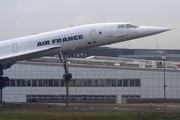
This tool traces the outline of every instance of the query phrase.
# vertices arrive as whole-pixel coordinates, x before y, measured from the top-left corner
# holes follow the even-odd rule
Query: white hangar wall
[[[109,100],[110,98],[115,99],[115,95],[120,95],[123,97],[129,97],[152,98],[164,98],[164,88],[163,90],[164,82],[164,74],[163,70],[158,72],[148,71],[144,71],[128,70],[105,69],[97,68],[86,68],[70,67],[69,72],[71,72],[73,76],[73,81],[71,81],[69,91],[71,101],[72,100]],[[10,102],[24,101],[28,101],[33,99],[42,100],[50,100],[50,98],[61,100],[65,100],[66,90],[65,84],[62,78],[64,71],[62,67],[58,66],[51,66],[47,64],[46,66],[31,65],[15,64],[11,68],[4,71],[4,76],[8,76],[11,80],[10,81],[10,86],[3,88],[3,101]],[[180,98],[180,74],[176,72],[166,72],[166,98]]]

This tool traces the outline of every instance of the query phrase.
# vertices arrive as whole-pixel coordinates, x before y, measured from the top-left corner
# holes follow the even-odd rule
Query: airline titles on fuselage
[[[76,35],[74,36],[66,37],[54,39],[50,40],[52,41],[48,40],[39,42],[37,44],[38,47],[41,46],[53,44],[59,43],[72,41],[76,40],[80,40],[83,39],[83,35]]]

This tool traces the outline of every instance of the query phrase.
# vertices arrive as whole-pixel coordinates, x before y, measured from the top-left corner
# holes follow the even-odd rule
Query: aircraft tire
[[[4,77],[0,77],[0,87],[4,87],[5,85],[5,78]]]

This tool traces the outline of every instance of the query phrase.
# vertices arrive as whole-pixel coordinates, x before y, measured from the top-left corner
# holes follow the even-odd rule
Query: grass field
[[[180,120],[180,112],[106,112],[108,113],[104,113],[82,114],[31,114],[13,113],[0,113],[0,120]]]

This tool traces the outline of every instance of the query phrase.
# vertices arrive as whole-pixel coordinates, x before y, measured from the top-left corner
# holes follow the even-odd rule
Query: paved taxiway
[[[159,103],[157,104],[153,103],[151,107],[148,103],[146,104],[111,104],[89,103],[70,103],[69,105],[69,109],[65,109],[66,104],[64,103],[25,103],[21,103],[21,105],[18,105],[18,103],[6,103],[1,107],[0,108],[0,113],[5,112],[7,113],[9,110],[10,112],[14,111],[14,113],[30,113],[34,114],[43,113],[65,113],[78,113],[97,112],[105,112],[120,111],[143,112],[161,112],[176,111],[176,112],[180,111],[180,104],[176,104],[170,103],[172,104],[167,104],[167,106],[164,105],[164,103]],[[47,106],[50,104],[50,107]],[[159,107],[159,111],[158,110]],[[115,109],[116,108],[118,109]]]

